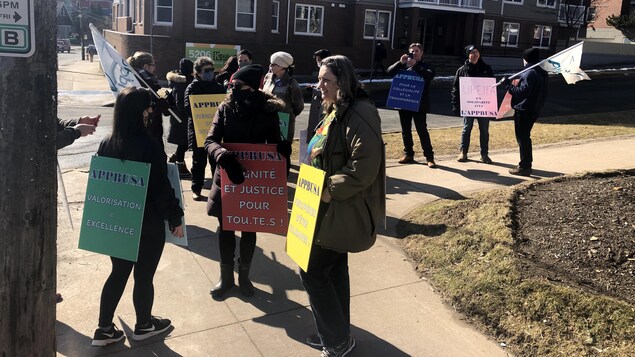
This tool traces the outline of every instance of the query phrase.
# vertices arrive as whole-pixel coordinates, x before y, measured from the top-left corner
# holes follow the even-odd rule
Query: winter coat
[[[178,145],[188,145],[188,115],[185,111],[184,97],[186,88],[192,82],[193,77],[184,75],[177,71],[171,71],[166,76],[168,83],[168,87],[172,89],[171,94],[174,100],[174,104],[177,111],[176,113],[181,120],[180,124],[173,115],[170,115],[170,128],[167,140],[170,143]]]
[[[511,104],[515,110],[522,111],[531,116],[538,117],[543,107],[548,91],[548,73],[538,65],[530,70],[521,74],[517,86],[511,84],[507,86],[507,91],[512,95]],[[533,65],[527,63],[527,67]]]
[[[429,112],[430,100],[430,87],[432,81],[436,75],[435,71],[431,65],[422,61],[417,62],[416,64],[409,68],[407,68],[407,65],[398,61],[392,65],[388,68],[387,73],[390,76],[395,76],[399,70],[406,70],[411,71],[416,73],[423,78],[425,82],[420,104],[419,112],[425,113]]]
[[[227,150],[220,145],[224,143],[245,143],[260,144],[264,143],[275,144],[280,142],[280,136],[279,121],[277,113],[283,109],[284,104],[281,100],[260,91],[256,91],[252,100],[252,104],[248,107],[240,104],[236,105],[232,100],[230,94],[219,106],[205,142],[205,149],[211,158],[218,162],[222,156],[228,154]],[[213,181],[207,205],[208,214],[217,217],[221,217],[221,197],[220,166],[217,164],[213,177]]]
[[[189,97],[192,95],[215,94],[222,94],[226,93],[226,89],[215,80],[211,81],[205,81],[195,78],[186,88],[184,96],[184,110],[187,116],[187,124],[188,142],[190,149],[199,148],[196,138],[193,119]]]
[[[290,131],[295,127],[295,118],[304,110],[304,100],[302,91],[297,81],[288,74],[286,71],[285,74],[279,78],[278,84],[275,83],[278,78],[274,78],[273,74],[269,73],[265,76],[262,91],[271,94],[280,99],[284,102],[284,108],[282,111],[289,114],[289,127]],[[294,132],[289,132],[287,136],[289,141],[293,140],[293,133]]]
[[[366,98],[359,96],[350,106],[331,123],[323,153],[323,168],[326,172],[324,189],[329,191],[332,199],[328,204],[323,204],[320,210],[320,218],[313,242],[325,248],[341,252],[357,252],[369,249],[374,244],[379,226],[385,221],[385,157],[380,118],[376,107]]]
[[[142,133],[130,141],[124,149],[122,154],[118,155],[113,147],[111,137],[105,138],[101,143],[97,152],[99,156],[109,157],[151,164],[148,182],[148,188],[142,226],[142,239],[145,232],[165,232],[163,220],[168,220],[169,226],[174,227],[181,225],[181,218],[184,214],[179,204],[179,199],[177,199],[167,176],[167,164],[165,159],[165,155],[159,146],[146,133]],[[156,239],[159,237],[148,237],[151,239]]]
[[[459,68],[456,72],[452,87],[451,96],[452,109],[454,113],[459,113],[460,103],[460,98],[459,77],[494,77],[494,75],[491,67],[485,63],[480,57],[476,64],[472,64],[469,60],[466,60],[464,65]]]
[[[58,118],[56,126],[56,149],[58,150],[72,144],[73,142],[81,136],[81,132],[73,127],[78,124],[78,119],[73,119],[63,120]]]

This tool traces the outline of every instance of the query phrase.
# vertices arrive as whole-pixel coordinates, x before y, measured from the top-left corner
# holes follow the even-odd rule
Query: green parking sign
[[[34,25],[34,9],[33,0],[0,0],[0,56],[21,57],[29,57],[33,54],[35,49],[34,42],[34,36],[35,32]]]

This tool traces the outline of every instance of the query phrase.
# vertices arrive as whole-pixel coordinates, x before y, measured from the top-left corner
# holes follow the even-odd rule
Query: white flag
[[[142,87],[135,76],[134,70],[110,44],[105,39],[94,25],[89,24],[103,71],[108,81],[109,85],[115,99],[120,91],[127,86]]]
[[[580,42],[540,62],[541,67],[548,72],[562,74],[568,84],[573,84],[582,80],[590,80],[587,74],[579,68],[583,50],[583,42]]]

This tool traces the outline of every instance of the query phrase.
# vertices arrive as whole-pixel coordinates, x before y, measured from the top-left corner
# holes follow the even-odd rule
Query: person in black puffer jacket
[[[175,153],[169,157],[168,162],[176,163],[179,170],[179,174],[181,178],[190,178],[191,176],[184,161],[184,155],[188,148],[188,138],[187,127],[188,117],[185,111],[184,103],[184,99],[185,90],[193,80],[193,63],[189,60],[184,58],[179,61],[179,70],[169,72],[166,76],[168,83],[168,87],[172,89],[171,94],[175,106],[177,110],[176,114],[179,116],[180,122],[172,115],[170,117],[170,128],[167,140],[170,143],[178,145]]]
[[[102,346],[123,340],[123,332],[117,329],[113,323],[114,312],[121,298],[130,275],[134,268],[134,286],[133,301],[137,319],[132,339],[139,340],[167,331],[171,324],[170,320],[158,318],[151,315],[154,297],[153,279],[165,244],[165,231],[164,220],[167,220],[172,234],[177,237],[183,237],[182,218],[184,214],[167,177],[167,166],[164,153],[145,130],[153,111],[151,94],[146,88],[127,87],[120,92],[115,102],[112,134],[101,142],[97,154],[101,156],[151,164],[137,260],[133,262],[111,256],[112,270],[103,287],[100,302],[99,323],[92,342],[92,346]]]
[[[465,54],[467,58],[464,65],[457,70],[452,87],[451,96],[452,110],[455,115],[460,116],[460,98],[459,77],[494,77],[491,67],[482,60],[479,48],[474,45],[469,45],[465,47]],[[488,155],[489,129],[489,122],[490,118],[482,117],[466,117],[462,118],[464,124],[461,137],[460,152],[456,161],[463,162],[467,161],[467,154],[469,150],[470,140],[471,133],[475,119],[478,121],[480,137],[481,160],[485,163],[489,164],[493,162]]]
[[[277,112],[282,111],[285,105],[283,101],[263,92],[258,89],[262,78],[262,67],[258,65],[247,65],[238,70],[232,78],[230,85],[231,91],[219,107],[205,142],[205,149],[210,157],[216,161],[219,167],[215,169],[211,191],[207,204],[208,214],[217,217],[219,221],[219,249],[221,258],[220,267],[220,281],[209,291],[215,300],[223,300],[225,293],[234,286],[234,252],[236,247],[235,232],[223,229],[223,214],[222,209],[220,168],[225,169],[230,180],[237,185],[244,183],[242,168],[236,158],[221,145],[225,143],[278,144],[278,152],[287,158],[291,152],[291,144],[287,141],[281,141],[281,137]],[[240,240],[239,285],[243,295],[251,297],[254,293],[254,288],[248,276],[256,244],[256,232],[242,232]]]
[[[192,182],[191,186],[193,194],[194,201],[205,201],[206,197],[201,194],[205,178],[205,169],[209,160],[211,172],[214,173],[215,163],[212,159],[208,157],[203,147],[203,143],[197,143],[190,101],[190,95],[219,94],[223,94],[226,92],[225,88],[216,81],[214,70],[214,63],[210,57],[199,57],[196,61],[194,67],[196,72],[194,81],[185,89],[184,110],[187,116],[188,134],[188,139],[189,145],[192,151],[192,164],[191,168],[192,178]]]

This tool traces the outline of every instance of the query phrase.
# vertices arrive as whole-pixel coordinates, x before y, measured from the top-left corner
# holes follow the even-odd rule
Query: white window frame
[[[505,2],[503,3],[514,5],[522,5],[524,4],[524,0],[502,0]]]
[[[539,45],[537,45],[533,44],[533,47],[538,48],[544,49],[548,49],[551,43],[551,41],[553,33],[553,28],[552,26],[544,25],[540,25],[536,24],[538,25],[534,25],[534,34],[533,38],[534,42],[536,39],[535,35],[536,33],[536,28],[538,27],[542,28],[540,30],[540,36]],[[550,29],[549,40],[546,47],[542,45],[543,40],[544,36],[544,31],[545,27]]]
[[[508,47],[518,47],[519,38],[520,32],[520,23],[507,22],[503,22],[503,24],[501,36],[501,46]],[[518,32],[516,36],[516,42],[514,45],[510,45],[509,42],[509,34],[507,37],[505,41],[503,41],[504,31],[505,31],[506,25],[517,25]]]
[[[194,8],[195,14],[195,28],[217,29],[218,11],[218,0],[195,0],[195,10]],[[205,24],[199,24],[198,21],[198,17],[199,11],[205,11],[209,12],[212,11],[214,12],[213,21],[213,25]],[[214,3],[214,10],[204,9],[199,9],[198,4],[199,1],[213,1]]]
[[[493,46],[494,42],[495,24],[495,20],[489,19],[484,19],[483,21],[483,25],[481,37],[481,45],[484,46]],[[486,22],[492,24],[491,29],[491,42],[488,43],[484,42],[485,27]]]
[[[251,28],[247,27],[239,27],[238,24],[238,17],[239,13],[238,8],[238,2],[241,1],[241,0],[236,0],[235,24],[235,31],[248,32],[255,32],[256,30],[257,8],[257,0],[242,0],[243,1],[253,1],[253,13],[250,13],[242,12],[239,14],[251,14],[252,17],[253,15],[253,25]]]
[[[323,36],[324,22],[324,6],[316,5],[302,4],[298,3],[295,7],[294,16],[294,35],[313,36],[319,37]],[[297,23],[298,19],[296,16],[298,7],[305,7],[309,8],[307,13],[310,15],[305,19],[299,19],[307,21],[307,32],[299,32],[297,29]],[[311,13],[319,8],[321,9],[320,28],[320,32],[316,33],[308,32],[310,28],[309,20],[311,17]]]
[[[392,12],[388,11],[372,9],[366,9],[364,18],[363,37],[365,39],[373,39],[376,37],[366,35],[366,25],[373,26],[376,34],[378,29],[377,23],[366,23],[366,17],[367,13],[371,12],[377,15],[374,19],[379,20],[378,16],[383,13],[388,15],[387,30],[386,36],[377,36],[377,40],[390,40],[390,33],[392,17]]]
[[[536,5],[538,7],[546,8],[550,8],[555,9],[557,4],[557,0],[541,0],[537,0]],[[553,1],[553,5],[548,5],[548,3],[549,1]],[[541,2],[544,2],[544,4],[541,4]]]
[[[279,29],[280,9],[280,1],[274,0],[272,2],[272,25],[271,32],[274,33],[279,33]],[[273,6],[276,5],[276,10],[274,15]],[[274,22],[274,17],[275,19],[275,29],[273,28]]]
[[[162,0],[154,0],[154,21],[153,25],[162,26],[171,26],[173,23],[173,18],[174,14],[173,12],[174,4],[174,0],[163,0],[164,1],[170,1],[171,5],[169,6],[162,5],[161,7],[158,2]],[[170,10],[170,20],[169,22],[163,21],[158,21],[158,9],[160,8],[169,8]]]

